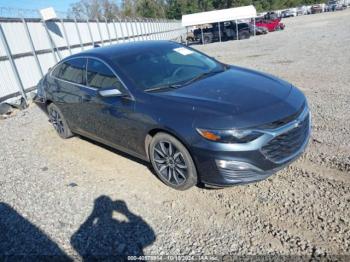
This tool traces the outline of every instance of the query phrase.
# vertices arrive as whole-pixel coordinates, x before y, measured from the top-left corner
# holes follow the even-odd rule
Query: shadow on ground
[[[101,196],[95,200],[93,211],[87,219],[73,235],[71,238],[71,245],[84,260],[91,260],[109,258],[122,261],[129,255],[139,256],[144,254],[143,249],[153,243],[156,238],[154,231],[141,217],[134,214],[129,210],[125,202],[121,200],[112,201],[108,196]],[[66,253],[41,230],[22,216],[6,203],[0,203],[0,257],[17,256],[31,256],[31,258],[40,257],[50,257],[66,261],[72,260]]]
[[[71,237],[71,243],[75,250],[83,257],[95,257],[99,258],[103,257],[132,255],[136,256],[143,255],[143,249],[147,246],[153,243],[156,238],[154,231],[141,217],[134,214],[129,210],[125,202],[120,200],[112,201],[108,196],[101,196],[95,200],[94,208],[88,219],[84,222],[76,233]]]
[[[2,257],[6,256],[50,256],[59,257],[63,260],[67,260],[70,261],[69,257],[59,248],[57,244],[50,239],[46,234],[18,213],[11,207],[5,203],[0,202],[0,262]]]

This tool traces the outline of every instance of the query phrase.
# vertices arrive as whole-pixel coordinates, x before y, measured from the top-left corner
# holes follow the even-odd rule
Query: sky
[[[49,7],[53,7],[56,11],[66,12],[69,8],[72,3],[76,3],[80,0],[0,0],[0,7],[9,7],[13,8],[30,9],[40,9]]]

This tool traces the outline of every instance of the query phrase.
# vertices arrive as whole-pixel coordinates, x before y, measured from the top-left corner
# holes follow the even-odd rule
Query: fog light
[[[222,169],[226,169],[234,171],[242,171],[249,170],[254,171],[261,172],[263,171],[259,168],[253,165],[246,162],[237,161],[233,160],[216,160],[216,163],[218,167]]]

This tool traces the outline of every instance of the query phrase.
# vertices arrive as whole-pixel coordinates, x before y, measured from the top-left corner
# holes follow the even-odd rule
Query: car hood
[[[248,127],[264,124],[286,117],[298,111],[305,102],[304,95],[290,84],[282,80],[267,74],[234,66],[231,66],[228,70],[195,82],[187,86],[182,87],[176,90],[159,94],[165,98],[177,101],[177,108],[182,108],[185,110],[191,109],[190,112],[196,113],[195,125],[205,127],[210,127],[209,124],[215,122],[215,126],[219,128]]]

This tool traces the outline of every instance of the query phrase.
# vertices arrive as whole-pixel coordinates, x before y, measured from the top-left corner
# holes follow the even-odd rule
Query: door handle
[[[84,95],[81,97],[81,101],[82,103],[86,102],[90,102],[92,97],[89,95]]]

